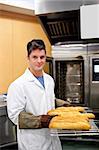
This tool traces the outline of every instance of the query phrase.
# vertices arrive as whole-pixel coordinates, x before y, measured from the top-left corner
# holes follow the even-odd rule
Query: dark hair
[[[45,50],[45,55],[46,53],[46,48],[44,43],[43,40],[39,39],[35,39],[31,40],[29,43],[28,41],[27,47],[28,57],[30,55],[32,51],[37,49],[42,50],[42,49]]]

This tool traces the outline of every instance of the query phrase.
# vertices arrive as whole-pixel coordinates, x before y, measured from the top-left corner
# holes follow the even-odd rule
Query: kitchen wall
[[[10,83],[23,73],[27,66],[26,49],[26,45],[28,41],[34,38],[39,38],[43,39],[46,45],[47,52],[47,56],[51,56],[51,47],[50,43],[45,34],[36,16],[32,16],[15,13],[13,11],[13,13],[2,10],[0,10],[0,93],[4,93],[7,92],[8,87]]]

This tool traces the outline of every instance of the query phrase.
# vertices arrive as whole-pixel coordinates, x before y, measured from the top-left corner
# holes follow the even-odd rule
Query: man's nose
[[[38,58],[38,62],[41,62],[41,58],[39,56]]]

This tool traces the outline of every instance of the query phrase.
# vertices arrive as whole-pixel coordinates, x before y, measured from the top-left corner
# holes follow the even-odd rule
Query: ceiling
[[[50,13],[54,12],[67,11],[80,9],[80,6],[85,5],[99,4],[99,0],[60,0],[62,1],[58,0],[38,0],[40,1],[35,0],[35,14],[37,15],[39,14]]]

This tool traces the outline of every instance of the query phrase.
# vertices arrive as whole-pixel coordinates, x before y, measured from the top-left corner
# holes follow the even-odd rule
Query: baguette
[[[63,129],[74,130],[89,130],[91,127],[89,123],[87,122],[80,121],[78,122],[73,122],[75,123],[67,122],[52,122],[49,124],[49,128]]]
[[[95,117],[96,116],[92,113],[85,113],[85,111],[83,107],[61,107],[48,111],[48,115],[52,116],[56,115],[58,116],[53,117],[51,121],[50,120],[49,128],[63,129],[78,130],[88,130],[92,127],[91,126],[89,122],[90,119],[94,119]]]
[[[63,129],[74,130],[89,130],[91,127],[89,123],[86,119],[74,117],[72,118],[67,118],[59,116],[55,116],[57,117],[52,118],[51,122],[50,120],[49,128]]]
[[[74,107],[72,106],[70,107],[60,107],[56,108],[56,110],[67,111],[73,111],[84,112],[85,111],[84,107],[78,106]]]
[[[48,111],[48,113],[47,114],[51,116],[58,115],[67,115],[72,114],[70,115],[76,114],[80,114],[80,112],[76,111],[63,111],[59,109],[55,109]]]
[[[94,119],[95,117],[96,116],[92,113],[84,113],[80,115],[85,116],[89,118],[90,119]]]
[[[72,123],[82,121],[88,123],[86,122],[90,121],[82,117],[76,116],[62,117],[64,116],[57,116],[53,117],[51,121],[54,122],[71,122]]]

